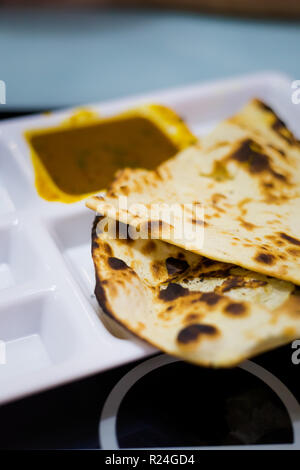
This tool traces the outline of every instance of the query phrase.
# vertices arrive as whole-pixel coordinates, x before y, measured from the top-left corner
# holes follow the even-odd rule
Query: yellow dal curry
[[[35,182],[37,190],[40,196],[49,201],[73,202],[106,188],[117,170],[124,167],[137,167],[152,169],[181,149],[195,142],[195,138],[190,132],[182,120],[170,109],[157,105],[146,105],[112,118],[102,119],[93,112],[81,111],[63,123],[60,127],[26,131],[25,136],[30,147],[32,160],[35,171]]]

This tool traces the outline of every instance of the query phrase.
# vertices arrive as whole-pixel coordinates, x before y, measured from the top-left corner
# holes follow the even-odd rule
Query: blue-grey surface
[[[0,11],[0,79],[5,80],[7,87],[7,107],[54,107],[103,100],[151,90],[262,70],[278,70],[300,79],[300,23],[273,21],[246,20],[209,16],[191,13],[128,10],[90,10],[40,11]]]

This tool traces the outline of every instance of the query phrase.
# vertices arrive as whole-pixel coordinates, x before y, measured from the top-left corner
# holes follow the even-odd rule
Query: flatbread
[[[92,234],[92,252],[96,275],[96,283],[95,294],[103,310],[133,333],[165,352],[196,364],[217,367],[226,367],[233,366],[245,359],[291,341],[300,336],[300,291],[292,283],[258,274],[233,265],[211,260],[159,240],[149,240],[113,239],[103,229],[97,232],[97,225],[101,218],[96,216]]]
[[[99,213],[120,221],[140,230],[144,227],[157,227],[155,237],[211,259],[232,263],[250,270],[300,284],[300,143],[269,107],[257,100],[252,100],[240,113],[218,125],[216,129],[198,144],[185,150],[152,171],[126,169],[120,172],[104,197],[94,196],[88,199],[87,206]],[[192,234],[197,226],[204,226],[204,238],[201,234],[192,238],[176,236],[177,220],[172,224],[164,214],[154,218],[136,209],[136,203],[141,203],[148,207],[166,202],[183,207],[187,204],[203,206],[204,217],[196,218],[191,215],[185,222],[185,228]],[[120,196],[127,199],[127,209],[120,208]]]

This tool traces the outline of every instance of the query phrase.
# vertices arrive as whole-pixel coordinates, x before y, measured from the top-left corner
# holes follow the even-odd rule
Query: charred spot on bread
[[[216,327],[212,325],[206,324],[195,323],[187,326],[181,330],[178,334],[177,339],[178,343],[185,344],[191,343],[196,341],[200,339],[200,337],[204,336],[209,337],[213,337],[217,335],[218,331]]]
[[[272,129],[282,138],[290,145],[292,145],[299,144],[292,132],[288,129],[285,123],[274,113],[274,120],[272,125]]]
[[[271,127],[275,132],[287,142],[291,145],[297,143],[297,141],[293,134],[287,127],[284,121],[279,118],[273,109],[261,101],[257,99],[255,101],[259,106],[261,109],[273,115],[273,121]]]
[[[178,274],[182,273],[188,269],[189,268],[189,264],[184,260],[172,257],[168,257],[170,258],[167,258],[165,263],[169,275]]]
[[[114,270],[123,270],[128,269],[128,267],[126,263],[122,260],[118,258],[114,257],[109,257],[108,259],[108,263],[110,267]]]
[[[217,304],[222,297],[222,296],[213,292],[208,292],[202,294],[200,299],[201,301],[206,303],[206,304],[211,306]]]
[[[233,289],[244,287],[252,288],[252,289],[266,285],[267,283],[266,281],[254,279],[249,279],[242,276],[235,275],[231,275],[224,280],[221,285],[215,288],[215,292],[221,294],[225,293]]]
[[[298,246],[300,246],[300,240],[297,239],[293,237],[282,232],[280,232],[279,235],[283,240],[287,241],[292,244]]]
[[[240,143],[238,147],[233,153],[230,158],[242,164],[246,164],[251,174],[259,174],[263,172],[268,172],[274,177],[282,181],[286,181],[286,176],[274,170],[271,165],[269,156],[263,153],[263,149],[261,145],[251,139],[245,139]]]
[[[259,262],[259,263],[271,265],[274,264],[275,260],[275,256],[269,253],[261,252],[255,256],[255,261]]]
[[[155,251],[156,249],[156,245],[154,241],[152,240],[148,240],[142,248],[141,250],[144,255],[147,255]]]
[[[224,312],[228,314],[235,315],[241,315],[245,314],[247,310],[245,305],[241,302],[229,302],[224,309]]]
[[[189,289],[185,288],[180,285],[176,283],[170,283],[167,287],[166,289],[162,289],[159,294],[159,298],[165,301],[172,301],[180,297],[185,296],[189,294]]]
[[[150,269],[154,277],[154,278],[158,278],[165,273],[165,266],[163,262],[164,261],[158,261],[156,260],[152,262],[150,266]]]
[[[100,216],[96,216],[94,219],[92,226],[91,234],[92,242],[92,251],[95,249],[99,248],[99,245],[97,239],[98,239],[97,232],[97,228],[98,222],[103,218]]]
[[[96,281],[94,293],[100,306],[106,315],[107,315],[112,318],[114,318],[114,316],[111,311],[109,307],[109,306],[103,286],[108,282],[104,280],[102,282],[96,273]]]
[[[254,100],[257,105],[263,110],[269,112],[273,114],[275,114],[272,108],[268,105],[262,101],[258,99],[256,99]]]
[[[112,256],[113,254],[112,248],[111,247],[108,243],[104,243],[103,246],[103,248],[107,255]]]

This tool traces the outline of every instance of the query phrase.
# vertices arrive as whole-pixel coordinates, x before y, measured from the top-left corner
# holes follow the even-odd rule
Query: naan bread
[[[94,224],[92,238],[92,252],[96,275],[95,295],[104,311],[138,336],[167,353],[200,365],[219,367],[232,366],[247,358],[288,342],[300,336],[300,299],[299,290],[291,283],[249,271],[233,265],[213,261],[159,240],[150,240],[112,239],[108,233],[97,230],[97,224],[101,217],[96,217]]]
[[[163,164],[155,171],[125,169],[119,173],[104,198],[96,196],[89,198],[86,205],[97,212],[137,228],[157,226],[156,237],[193,252],[218,261],[235,264],[250,270],[300,284],[300,144],[273,111],[260,101],[254,99],[240,113],[218,125],[215,130],[198,144],[185,150]],[[140,213],[133,205],[141,203],[147,206],[164,203],[181,205],[185,204],[202,205],[205,218],[197,219],[191,215],[186,221],[185,227],[191,234],[196,226],[204,225],[204,237],[196,235],[192,240],[176,236],[176,219],[173,225],[163,215],[156,219]],[[119,208],[119,196],[126,197],[128,209]]]

